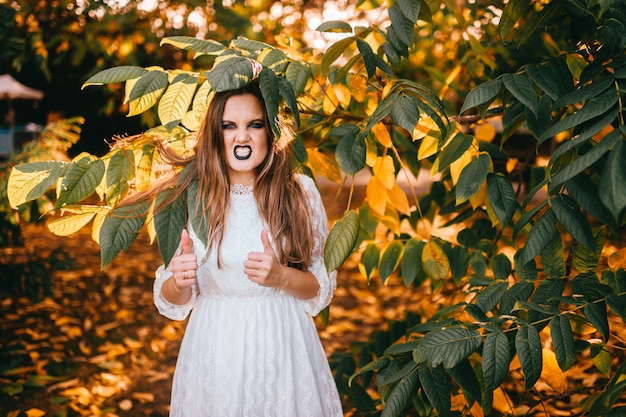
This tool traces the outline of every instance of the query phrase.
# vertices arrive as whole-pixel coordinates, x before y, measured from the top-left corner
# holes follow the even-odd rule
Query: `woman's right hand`
[[[172,280],[172,286],[175,291],[180,293],[186,288],[190,287],[197,282],[197,271],[198,267],[197,262],[197,257],[193,251],[192,241],[187,230],[183,229],[181,236],[181,240],[182,252],[172,258],[171,262]]]

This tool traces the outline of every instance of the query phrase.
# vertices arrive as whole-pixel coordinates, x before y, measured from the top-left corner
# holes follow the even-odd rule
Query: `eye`
[[[223,122],[222,124],[222,128],[223,130],[232,129],[236,127],[234,123],[230,122]]]
[[[265,127],[264,123],[262,121],[258,121],[256,122],[252,122],[249,126],[252,128],[257,129],[261,129]]]

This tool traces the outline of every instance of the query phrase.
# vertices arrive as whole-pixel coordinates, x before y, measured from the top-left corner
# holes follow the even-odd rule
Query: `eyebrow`
[[[253,123],[258,122],[265,123],[265,120],[261,118],[256,118],[258,119],[252,119],[247,122],[248,123]],[[236,122],[231,120],[225,119],[224,120],[223,118],[222,123],[231,123],[236,124]]]

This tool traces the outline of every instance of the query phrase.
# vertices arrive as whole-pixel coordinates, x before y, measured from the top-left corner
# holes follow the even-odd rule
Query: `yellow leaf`
[[[103,397],[110,397],[116,394],[118,392],[117,391],[114,387],[110,386],[100,385],[95,385],[92,389],[93,394]]]
[[[626,268],[626,248],[622,248],[608,256],[608,264],[609,268],[616,270],[622,268]]]
[[[384,215],[385,211],[387,199],[387,189],[380,181],[377,177],[372,177],[368,183],[366,190],[366,194],[368,202],[368,204],[373,211],[380,215]]]
[[[480,141],[491,142],[496,136],[496,132],[495,128],[492,124],[484,122],[480,124],[475,130],[474,135],[476,139]]]
[[[91,236],[94,241],[99,244],[99,235],[101,227],[105,219],[106,215],[109,211],[107,209],[106,211],[102,211],[97,213],[94,219],[92,226],[92,231]]]
[[[136,392],[132,394],[132,398],[137,399],[140,403],[154,402],[154,394],[150,393],[138,392]]]
[[[392,188],[387,195],[389,204],[394,208],[401,213],[408,215],[410,210],[409,203],[408,199],[404,191],[396,182]]]
[[[346,85],[342,84],[334,84],[334,90],[337,98],[343,107],[345,108],[349,107],[351,101],[352,95],[351,91]]]
[[[27,417],[41,417],[45,415],[46,413],[46,412],[40,409],[34,408],[30,408],[32,409],[26,410],[26,413]]]
[[[418,160],[422,160],[429,157],[433,155],[437,152],[439,143],[439,139],[432,136],[425,136],[421,142],[418,151]]]
[[[334,89],[330,83],[326,85],[323,97],[323,109],[324,113],[330,114],[334,113],[337,108],[338,104],[338,99],[335,93]]]
[[[341,173],[335,160],[330,158],[316,149],[308,150],[308,160],[312,167],[316,171],[326,178],[330,180],[338,183],[342,181]]]
[[[395,167],[393,160],[390,155],[386,155],[381,157],[378,157],[376,163],[373,168],[374,177],[378,178],[382,185],[389,190],[391,190],[396,182]]]
[[[440,280],[446,278],[450,270],[450,266],[449,261],[442,248],[438,244],[433,241],[426,242],[426,244],[422,252],[422,262],[424,270],[429,277],[435,280]]]
[[[507,160],[506,167],[506,171],[509,173],[513,172],[513,171],[517,166],[518,162],[518,158],[510,158]]]
[[[487,185],[484,181],[481,187],[475,194],[471,196],[469,200],[473,208],[475,209],[482,206],[486,200],[487,189]]]
[[[50,232],[58,236],[67,236],[76,232],[92,220],[96,213],[92,212],[90,213],[86,213],[74,215],[67,215],[49,222],[47,226]]]
[[[378,157],[378,146],[374,138],[369,135],[365,137],[366,151],[366,162],[365,160],[367,166],[372,167],[376,164],[376,161]]]
[[[464,154],[450,165],[450,173],[452,178],[453,184],[457,184],[460,174],[465,167],[471,162],[479,156],[478,144],[474,138],[473,142],[469,149],[464,152]]]
[[[389,149],[392,145],[391,137],[389,131],[383,122],[379,122],[371,129],[378,142],[383,146]]]
[[[360,74],[356,74],[350,78],[350,86],[352,90],[352,95],[357,102],[361,103],[365,100],[366,96],[367,86],[367,79],[364,75]]]
[[[541,377],[552,389],[559,393],[564,393],[568,387],[568,381],[567,377],[560,368],[556,359],[555,353],[549,349],[543,348],[542,351],[543,357]]]

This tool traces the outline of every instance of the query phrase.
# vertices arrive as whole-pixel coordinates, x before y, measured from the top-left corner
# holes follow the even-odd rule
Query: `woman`
[[[327,274],[323,260],[323,246],[327,231],[327,221],[319,193],[310,178],[293,173],[288,150],[283,140],[275,142],[260,89],[252,82],[242,89],[218,93],[210,103],[203,126],[199,132],[195,155],[187,162],[192,173],[183,180],[182,186],[198,180],[197,210],[206,214],[208,240],[200,239],[191,226],[182,233],[180,249],[168,266],[157,268],[153,299],[160,313],[175,320],[184,319],[192,311],[180,350],[173,382],[170,416],[221,417],[265,416],[270,417],[327,416],[338,417],[343,415],[337,390],[312,318],[330,303],[336,284],[335,274]]]

